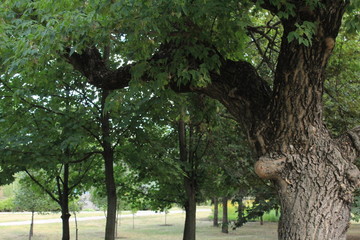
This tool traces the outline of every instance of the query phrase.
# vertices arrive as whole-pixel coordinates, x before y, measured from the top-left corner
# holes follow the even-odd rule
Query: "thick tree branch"
[[[254,123],[265,119],[267,115],[267,108],[271,98],[271,91],[268,85],[264,80],[260,78],[255,69],[252,65],[244,61],[240,61],[236,62],[228,60],[221,67],[220,74],[214,73],[211,76],[213,82],[204,88],[195,89],[195,91],[204,93],[209,96],[220,101],[238,121],[244,123],[250,130]]]
[[[70,50],[64,55],[65,59],[77,70],[81,73],[88,79],[89,83],[97,87],[110,90],[117,89],[122,89],[128,86],[131,79],[131,69],[132,65],[128,65],[121,67],[116,70],[112,70],[107,67],[100,53],[97,49],[93,47],[85,51],[80,54],[75,52],[70,55]]]
[[[266,109],[270,101],[271,90],[265,81],[261,79],[252,65],[244,61],[237,62],[228,60],[224,61],[220,69],[220,73],[216,72],[210,73],[213,82],[202,88],[191,86],[178,86],[175,78],[170,79],[169,87],[178,92],[190,92],[188,91],[203,93],[223,103],[229,110],[232,115],[239,121],[243,122],[251,129],[254,123],[265,119],[267,113]],[[105,64],[98,50],[93,48],[80,54],[76,53],[65,56],[69,63],[71,64],[87,78],[91,84],[104,89],[122,89],[129,85],[131,78],[131,69],[133,65],[129,65],[123,66],[115,70],[108,69]],[[162,51],[153,55],[153,59],[165,58],[166,51]],[[143,76],[143,81],[152,81],[148,75]]]

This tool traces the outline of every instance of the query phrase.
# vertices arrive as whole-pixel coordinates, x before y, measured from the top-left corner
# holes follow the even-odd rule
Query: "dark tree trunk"
[[[31,217],[31,221],[29,235],[29,240],[31,240],[32,236],[33,238],[33,234],[34,220],[34,211],[33,209]]]
[[[61,211],[62,227],[62,240],[70,240],[70,232],[69,219],[71,215],[69,212],[69,164],[65,163],[67,164],[64,164],[64,169],[63,180],[62,182],[63,188],[59,195]],[[58,188],[60,188],[60,179],[59,177],[57,181],[58,183]]]
[[[68,211],[62,209],[62,216],[61,214],[62,222],[62,240],[70,240],[70,234],[69,219],[71,215],[68,212]]]
[[[216,197],[214,197],[213,200],[214,207],[213,224],[214,227],[218,227],[219,226],[218,217],[218,205],[219,207],[218,198]]]
[[[105,236],[105,240],[114,240],[115,236],[116,214],[117,201],[116,188],[113,165],[114,163],[114,155],[110,140],[110,118],[109,113],[103,112],[101,116],[101,120],[103,156],[105,164],[105,181],[107,197],[107,210],[106,219]],[[109,90],[102,90],[102,109],[104,112],[106,99],[109,94]]]
[[[187,199],[185,205],[185,211],[186,213],[184,231],[183,236],[183,240],[195,240],[196,238],[196,196],[195,192],[194,185],[192,182],[187,179],[185,179],[185,188],[187,189],[186,194]]]
[[[228,199],[227,197],[223,197],[222,200],[223,211],[222,222],[222,233],[228,233],[228,209],[227,202],[228,204]]]
[[[116,190],[115,181],[113,173],[113,164],[112,157],[106,154],[104,154],[105,164],[106,183],[107,199],[107,206],[106,223],[105,236],[105,240],[113,240],[115,236],[116,213],[116,205],[117,201]]]

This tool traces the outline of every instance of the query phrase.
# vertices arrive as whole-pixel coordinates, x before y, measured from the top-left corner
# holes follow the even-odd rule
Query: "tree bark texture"
[[[222,200],[223,215],[222,218],[222,233],[226,233],[230,232],[228,230],[228,204],[227,206],[228,201],[228,197],[223,197]]]
[[[271,179],[276,183],[281,203],[281,216],[279,226],[279,239],[310,240],[330,239],[337,240],[345,240],[350,216],[350,204],[352,199],[351,194],[358,185],[359,171],[353,163],[357,154],[352,142],[344,137],[340,140],[332,138],[323,123],[322,108],[322,99],[325,67],[334,45],[344,8],[344,1],[334,1],[327,4],[327,11],[321,8],[308,12],[306,17],[320,22],[310,47],[306,47],[295,42],[288,42],[286,38],[289,32],[294,30],[294,18],[284,21],[284,34],[274,84],[274,95],[269,110],[269,118],[264,128],[258,131],[262,155],[256,165],[256,171],[260,177]],[[298,7],[299,15],[302,18],[302,8]]]
[[[102,142],[103,152],[103,156],[105,164],[105,181],[107,197],[107,210],[106,219],[105,236],[105,240],[114,240],[115,238],[116,212],[117,206],[117,202],[116,187],[114,175],[114,170],[113,166],[114,162],[114,155],[110,140],[110,118],[109,113],[103,112],[101,115]],[[101,104],[102,102],[102,110],[104,111],[106,99],[109,94],[109,90],[103,90],[102,93]]]
[[[258,157],[255,169],[259,177],[272,180],[277,188],[281,204],[281,216],[279,226],[279,240],[345,240],[348,226],[353,191],[359,187],[360,172],[353,162],[360,154],[360,127],[354,129],[337,138],[332,137],[323,122],[322,100],[325,68],[335,44],[335,40],[341,24],[341,20],[348,2],[341,0],[320,0],[320,5],[312,7],[307,6],[308,0],[293,1],[295,15],[280,19],[284,30],[274,81],[272,89],[259,75],[251,64],[243,61],[223,60],[219,72],[210,73],[212,82],[205,87],[198,87],[189,85],[183,86],[176,85],[176,78],[170,79],[170,87],[174,86],[175,91],[189,91],[203,93],[220,101],[246,130],[250,141]],[[107,89],[116,89],[128,86],[131,76],[131,64],[114,70],[107,69],[101,58],[100,52],[95,48],[91,48],[81,54],[75,53],[65,58],[96,86]],[[317,24],[310,46],[306,46],[295,40],[288,42],[287,36],[306,20]],[[272,5],[272,1],[264,0],[261,6],[276,15],[282,10],[278,6]],[[166,53],[161,46],[158,52],[154,53],[153,58],[166,58]],[[144,75],[143,81],[152,81],[151,77]],[[165,51],[169,44],[164,44]]]

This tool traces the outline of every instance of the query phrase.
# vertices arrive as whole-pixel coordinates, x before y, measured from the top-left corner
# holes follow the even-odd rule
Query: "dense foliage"
[[[323,191],[319,186],[333,184],[332,198],[346,214],[358,180],[353,162],[359,151],[357,140],[358,130],[343,137],[343,133],[359,124],[359,19],[358,15],[360,6],[358,1],[324,0],[282,1],[275,0],[255,1],[164,0],[86,1],[4,0],[0,5],[0,146],[0,184],[12,182],[14,173],[25,170],[33,179],[37,176],[48,184],[53,180],[57,195],[75,196],[95,184],[100,196],[111,191],[137,207],[145,202],[153,208],[163,209],[175,201],[187,208],[190,185],[197,202],[206,198],[236,196],[239,202],[246,195],[256,196],[257,203],[266,203],[273,193],[261,197],[261,181],[254,179],[253,169],[254,159],[260,159],[256,174],[275,183],[283,209],[279,236],[297,235],[299,239],[305,236],[301,231],[311,231],[301,225],[313,221],[314,229],[327,236],[333,217],[317,222],[317,205],[306,206],[314,211],[296,211],[303,216],[294,217],[292,203],[298,196],[310,198],[307,194]],[[336,222],[344,229],[332,235],[344,237],[346,217]],[[183,97],[175,96],[169,89],[178,92],[194,92]],[[219,100],[227,110],[206,98],[203,94]],[[263,205],[253,209],[255,214],[263,213]],[[336,40],[344,11],[344,26]],[[325,67],[331,52],[333,57],[325,74]],[[329,178],[321,175],[329,172],[335,175]],[[114,168],[119,175],[112,178]],[[98,154],[103,156],[104,167]],[[265,179],[265,186],[272,185]],[[290,228],[287,224],[300,228]]]

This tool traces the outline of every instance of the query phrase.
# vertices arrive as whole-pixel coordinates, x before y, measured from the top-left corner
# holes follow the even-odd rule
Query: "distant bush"
[[[0,200],[0,212],[10,212],[14,210],[14,198],[6,198],[8,199]]]

